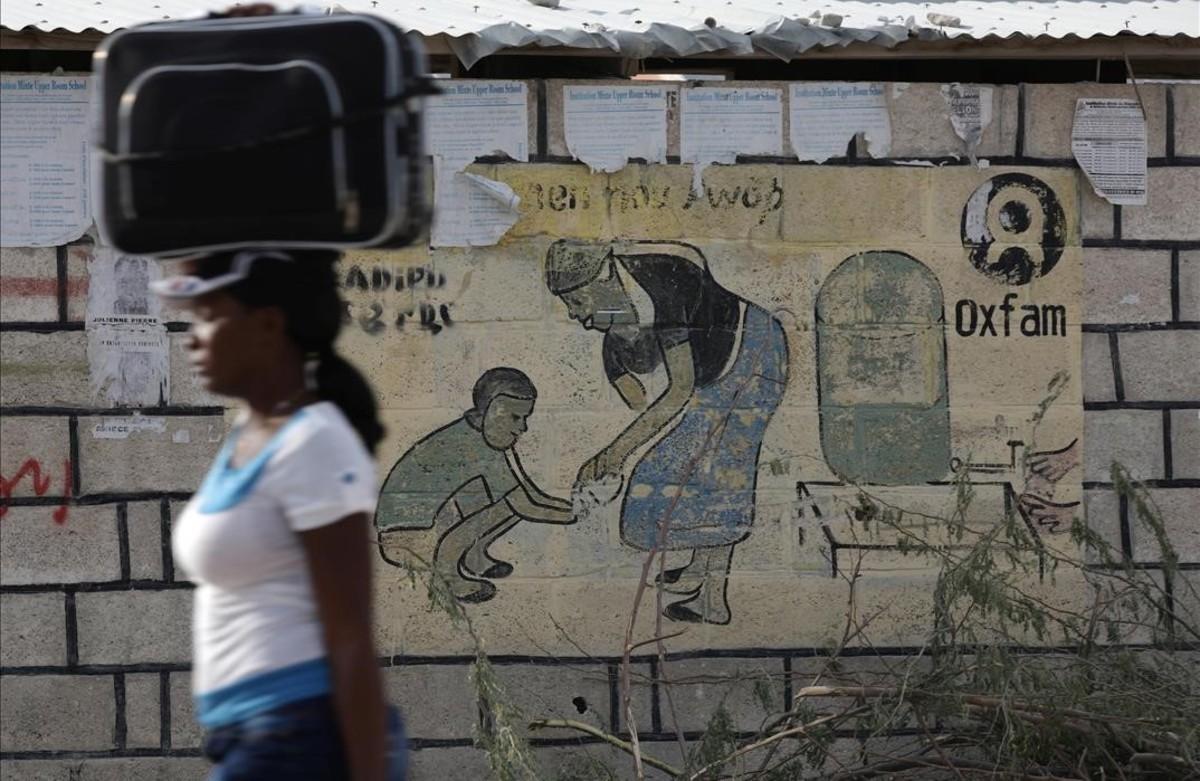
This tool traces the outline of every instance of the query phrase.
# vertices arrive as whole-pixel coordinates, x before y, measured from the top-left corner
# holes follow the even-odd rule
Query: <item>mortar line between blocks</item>
[[[1172,322],[1181,322],[1181,289],[1180,266],[1181,260],[1179,248],[1173,248],[1171,253],[1170,268],[1170,286],[1169,290]]]
[[[71,668],[77,667],[79,663],[76,595],[74,589],[67,589],[64,594],[65,633],[66,655],[66,667]]]
[[[125,674],[120,672],[113,675],[114,691],[114,709],[115,713],[114,736],[114,743],[117,750],[123,750],[127,748],[126,681]]]
[[[659,684],[658,660],[653,658],[649,660],[649,669],[651,684],[651,728],[653,732],[657,734],[662,732],[661,703]],[[632,692],[629,693],[632,701]]]
[[[119,577],[121,581],[129,581],[131,577],[129,532],[128,527],[128,503],[122,502],[116,505],[116,522],[118,539],[119,561]]]
[[[1176,154],[1175,143],[1175,126],[1176,122],[1175,111],[1175,103],[1174,99],[1175,87],[1172,85],[1165,90],[1165,157],[1170,162],[1174,162]]]
[[[1026,85],[1022,83],[1018,85],[1017,94],[1017,111],[1015,141],[1015,156],[1019,158],[1023,157],[1025,153],[1025,122],[1027,110],[1026,105],[1027,98],[1026,93]]]
[[[58,322],[63,323],[68,322],[68,248],[64,245],[55,247],[56,259],[56,298]]]
[[[786,655],[781,658],[783,673],[783,688],[782,690],[783,702],[782,712],[786,713],[791,710],[791,705],[794,695],[792,675],[793,671],[792,656]]]
[[[537,79],[535,93],[537,125],[536,136],[536,158],[539,162],[544,160],[548,154],[548,111],[546,85],[544,79]]]
[[[1125,392],[1121,367],[1120,363],[1119,334],[1115,332],[1110,332],[1109,336],[1110,358],[1112,367],[1114,387],[1114,393],[1117,401],[1124,401],[1125,397]]]
[[[69,472],[71,483],[69,490],[64,492],[67,497],[76,498],[80,495],[81,481],[80,448],[78,425],[78,418],[72,414],[68,419],[68,427],[70,468]]]
[[[1169,408],[1162,411],[1162,429],[1163,449],[1164,471],[1164,478],[1169,480],[1173,478],[1173,461],[1171,424],[1172,412]]]
[[[171,546],[171,513],[170,500],[166,498],[161,498],[159,507],[161,567],[162,571],[161,576],[164,582],[174,582],[173,552]]]
[[[1129,508],[1128,497],[1123,493],[1118,494],[1118,508],[1119,516],[1120,538],[1123,558],[1127,561],[1133,560],[1132,543],[1132,536],[1129,515]]]
[[[171,704],[170,671],[159,671],[159,704],[160,726],[160,750],[167,751],[171,749]]]
[[[621,719],[619,673],[619,667],[617,663],[609,663],[607,667],[609,690],[609,728],[615,734],[620,732]]]

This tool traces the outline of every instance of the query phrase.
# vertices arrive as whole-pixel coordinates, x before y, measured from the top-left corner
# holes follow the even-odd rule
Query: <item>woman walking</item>
[[[159,295],[182,303],[193,315],[187,350],[192,367],[208,391],[238,400],[240,411],[213,466],[176,525],[172,542],[175,558],[195,583],[193,687],[198,721],[208,729],[203,752],[216,764],[209,781],[308,780],[398,781],[404,774],[404,740],[397,713],[385,705],[373,641],[368,527],[377,492],[371,454],[383,433],[367,381],[333,349],[343,316],[332,267],[338,254],[324,251],[249,251],[219,253],[188,262],[184,275],[153,284]]]

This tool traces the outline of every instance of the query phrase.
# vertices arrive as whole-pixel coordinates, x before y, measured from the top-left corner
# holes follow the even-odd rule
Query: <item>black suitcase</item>
[[[421,132],[421,95],[432,92],[420,41],[376,17],[357,14],[316,15],[286,14],[272,16],[156,23],[131,28],[106,38],[95,52],[93,187],[97,227],[104,242],[129,253],[164,256],[243,247],[372,247],[405,245],[421,234],[429,219],[426,191],[427,162]]]

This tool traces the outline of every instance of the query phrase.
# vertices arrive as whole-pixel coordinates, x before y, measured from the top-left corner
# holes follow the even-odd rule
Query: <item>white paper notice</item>
[[[1138,101],[1130,99],[1077,99],[1072,136],[1072,152],[1097,194],[1115,205],[1145,205],[1147,201],[1147,164],[1146,123]]]
[[[949,110],[949,118],[956,135],[964,141],[968,157],[975,163],[976,151],[981,140],[983,131],[989,126],[992,118],[993,91],[991,86],[968,85],[955,83],[941,86],[941,92]]]
[[[0,218],[0,246],[54,246],[78,239],[90,224],[87,162],[89,79],[85,76],[54,76],[3,74],[0,78],[0,199],[4,203]]]
[[[702,188],[702,172],[708,164],[733,164],[739,154],[752,155],[782,155],[782,90],[766,88],[703,87],[683,90],[681,95],[680,148],[682,162],[693,163],[693,192],[700,192]]]
[[[874,83],[830,82],[826,83],[797,83],[790,85],[790,141],[799,159],[821,162],[833,157],[845,157],[850,139],[862,132],[867,142],[867,151],[873,157],[885,157],[890,153],[891,129],[884,84]]]
[[[481,156],[504,154],[518,161],[528,161],[528,96],[523,81],[450,80],[437,82],[443,93],[427,99],[425,116],[427,148],[434,159],[435,199],[431,243],[435,246],[474,246],[495,244],[517,220],[519,199],[507,185],[476,175],[463,175],[462,170]]]
[[[97,248],[89,265],[89,285],[86,324],[88,357],[92,395],[116,406],[151,406],[168,403],[169,397],[169,352],[167,332],[160,315],[160,301],[149,290],[149,283],[161,277],[161,270],[157,262],[146,258],[122,254],[110,248]]]
[[[667,144],[667,86],[594,86],[563,86],[564,131],[567,148],[572,156],[588,165],[594,171],[614,172],[623,168],[631,157],[653,163],[666,162]]]
[[[456,170],[436,157],[434,165],[436,201],[431,243],[435,246],[488,246],[496,244],[519,218],[519,197],[505,184],[479,175]]]
[[[443,93],[428,97],[425,104],[425,134],[428,153],[462,168],[474,161],[476,157],[497,154],[506,154],[518,161],[528,161],[528,96],[523,81],[440,80],[436,83]]]
[[[130,435],[145,431],[160,434],[166,432],[166,418],[160,417],[145,417],[135,412],[135,416],[115,418],[105,418],[93,425],[92,434],[94,439],[128,439]]]

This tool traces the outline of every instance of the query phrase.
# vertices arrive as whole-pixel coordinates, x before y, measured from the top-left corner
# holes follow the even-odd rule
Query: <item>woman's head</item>
[[[494,449],[505,450],[514,446],[519,438],[527,429],[527,419],[533,411],[538,392],[529,377],[518,369],[499,367],[487,371],[476,381],[472,395],[473,408],[464,415],[469,424],[481,431],[487,444]]]
[[[584,328],[606,331],[616,324],[637,322],[635,309],[616,272],[614,255],[608,245],[560,239],[551,246],[547,254],[545,275],[547,287],[565,303],[570,318],[579,322]]]
[[[321,399],[337,403],[368,446],[372,450],[384,433],[376,417],[376,404],[369,386],[359,373],[335,352],[334,343],[341,329],[343,308],[337,292],[334,266],[338,253],[318,250],[220,252],[187,262],[184,276],[157,282],[154,288],[166,297],[181,300],[194,316],[188,344],[191,365],[210,392],[246,399],[280,372],[294,372],[299,366],[311,375],[311,391]]]

